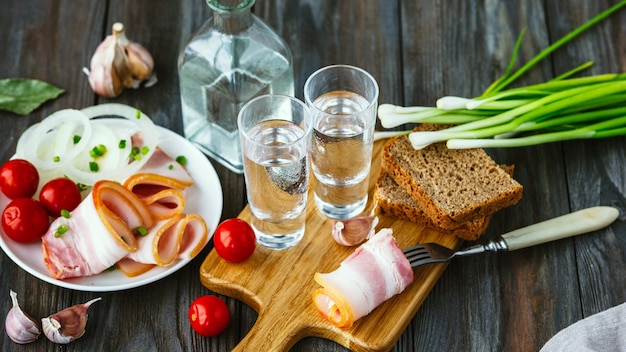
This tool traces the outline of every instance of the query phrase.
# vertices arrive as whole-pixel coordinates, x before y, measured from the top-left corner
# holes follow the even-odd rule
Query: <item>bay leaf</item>
[[[43,81],[32,79],[16,78],[0,79],[0,109],[9,111],[21,115],[26,115],[37,109],[40,105],[49,100],[56,98],[65,91]]]

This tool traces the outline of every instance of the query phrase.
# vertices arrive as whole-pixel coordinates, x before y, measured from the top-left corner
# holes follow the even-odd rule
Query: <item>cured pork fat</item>
[[[138,247],[134,232],[138,227],[151,228],[153,224],[153,219],[146,206],[136,196],[116,182],[110,181],[98,181],[94,185],[92,190],[76,209],[71,212],[69,218],[59,217],[52,222],[48,230],[42,238],[42,253],[44,261],[51,276],[58,279],[93,275],[102,272],[130,253],[136,251]]]
[[[414,280],[413,271],[407,259],[393,237],[391,229],[386,228],[381,230],[346,258],[335,271],[328,273],[315,273],[314,280],[323,287],[313,292],[313,301],[320,314],[335,326],[346,329],[351,327],[355,321],[368,314],[379,305],[393,296],[402,292]]]

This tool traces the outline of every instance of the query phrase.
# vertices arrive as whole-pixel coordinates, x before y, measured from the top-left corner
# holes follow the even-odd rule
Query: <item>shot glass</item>
[[[238,115],[238,123],[244,162],[244,174],[247,190],[247,199],[252,216],[251,224],[256,234],[258,243],[268,248],[278,250],[292,247],[300,242],[304,234],[309,176],[309,151],[312,129],[312,118],[306,105],[298,99],[284,95],[263,95],[253,99],[243,106]]]
[[[361,68],[345,65],[334,65],[322,68],[315,72],[306,80],[304,88],[304,97],[313,117],[313,135],[311,149],[311,166],[315,177],[314,194],[316,206],[321,213],[330,218],[337,219],[347,219],[357,216],[365,209],[368,199],[368,187],[379,91],[377,82],[370,74]]]

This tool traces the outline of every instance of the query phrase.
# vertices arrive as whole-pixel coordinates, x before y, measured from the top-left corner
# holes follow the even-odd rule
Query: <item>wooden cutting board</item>
[[[345,247],[336,243],[330,235],[333,221],[318,213],[311,192],[307,208],[306,230],[303,240],[295,247],[281,251],[273,251],[258,245],[251,258],[241,263],[229,263],[220,258],[213,249],[203,261],[200,270],[200,281],[211,291],[241,300],[258,312],[258,319],[243,340],[235,347],[234,351],[287,351],[302,338],[309,336],[320,337],[334,341],[354,351],[390,351],[433,287],[445,268],[446,264],[435,264],[414,269],[415,281],[404,292],[386,301],[367,316],[357,320],[350,329],[344,330],[335,327],[323,319],[316,310],[312,302],[312,292],[319,287],[313,280],[314,272],[332,272],[357,247]],[[424,228],[413,223],[381,217],[377,229],[387,227],[392,228],[399,246],[404,248],[418,243],[437,242],[451,248],[458,248],[462,242],[457,238]],[[381,159],[380,155],[383,141],[375,142],[370,183],[369,211],[373,205],[371,200],[375,181],[380,171]],[[250,221],[250,213],[247,206],[238,217]]]

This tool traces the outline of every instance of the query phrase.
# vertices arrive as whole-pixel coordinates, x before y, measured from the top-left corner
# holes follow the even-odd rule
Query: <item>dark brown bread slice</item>
[[[523,187],[495,163],[483,149],[448,149],[444,143],[437,143],[420,150],[414,150],[406,134],[392,139],[385,144],[382,155],[382,167],[421,207],[430,220],[438,227],[444,229],[455,229],[462,223],[490,215],[499,210],[517,203],[521,199]],[[441,127],[427,124],[423,124],[415,130],[433,130]]]
[[[455,229],[441,229],[434,224],[415,200],[408,195],[393,179],[390,175],[382,170],[377,180],[374,195],[377,214],[380,215],[412,222],[420,224],[427,227],[435,229],[443,233],[455,236],[462,239],[471,241],[476,240],[484,233],[489,223],[491,216],[483,217],[461,224]]]

